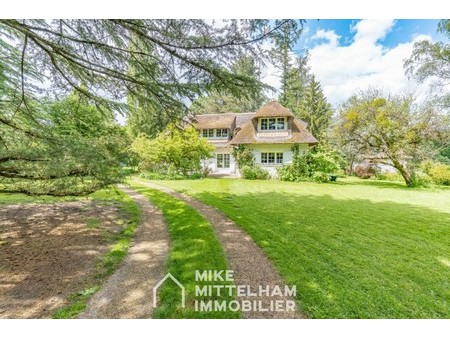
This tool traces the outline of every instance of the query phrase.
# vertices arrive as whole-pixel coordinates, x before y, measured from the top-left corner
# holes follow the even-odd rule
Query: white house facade
[[[239,175],[238,165],[232,155],[233,148],[243,144],[252,151],[256,163],[269,172],[272,176],[276,176],[276,168],[286,164],[292,163],[293,157],[292,146],[299,145],[300,149],[305,149],[318,143],[317,139],[308,131],[306,123],[295,117],[290,110],[275,101],[270,101],[255,113],[233,113],[197,115],[195,119],[194,124],[202,137],[206,138],[215,148],[214,158],[203,161],[202,165],[209,168],[212,173],[218,175]]]

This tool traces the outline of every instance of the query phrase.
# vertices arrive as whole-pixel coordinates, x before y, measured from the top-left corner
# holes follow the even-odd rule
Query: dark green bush
[[[240,171],[242,178],[246,179],[255,180],[266,180],[270,178],[270,174],[265,170],[261,167],[257,165],[253,165],[255,166],[243,166],[240,170]]]
[[[329,174],[336,173],[339,169],[339,157],[335,151],[327,147],[317,147],[301,154],[298,146],[293,146],[293,163],[285,165],[277,169],[277,173],[280,180],[287,181],[309,181],[311,180],[325,182],[329,181]]]

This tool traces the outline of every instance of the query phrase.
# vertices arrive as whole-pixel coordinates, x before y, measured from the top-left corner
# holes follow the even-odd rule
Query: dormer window
[[[261,131],[282,130],[286,130],[286,118],[284,117],[279,117],[275,118],[260,118],[260,129]]]
[[[227,139],[228,137],[228,129],[220,128],[222,129],[202,129],[202,134],[201,134],[203,138],[208,138],[212,139],[214,138]]]
[[[228,129],[217,129],[216,132],[216,137],[219,138],[228,138]]]
[[[213,138],[214,136],[214,129],[203,129],[202,132],[202,136],[205,138]]]

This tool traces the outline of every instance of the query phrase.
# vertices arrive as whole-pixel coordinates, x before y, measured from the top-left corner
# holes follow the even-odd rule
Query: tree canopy
[[[449,109],[450,107],[450,44],[442,42],[432,42],[428,40],[424,40],[415,43],[412,54],[409,59],[405,60],[404,66],[406,73],[412,76],[422,82],[427,79],[431,78],[435,81],[433,87],[437,101],[444,108]],[[450,38],[450,19],[445,20],[441,20],[438,27],[438,31],[446,35],[447,38]]]
[[[449,117],[436,111],[432,105],[418,107],[413,105],[412,98],[408,96],[396,95],[385,95],[380,90],[371,89],[350,98],[340,111],[340,118],[335,131],[340,137],[340,145],[347,146],[352,145],[357,152],[366,155],[380,155],[389,164],[396,168],[403,177],[408,186],[414,184],[415,169],[420,161],[431,157],[437,152],[437,144],[444,148],[450,142]]]
[[[294,20],[229,20],[219,27],[210,21],[202,20],[0,20],[0,175],[4,190],[34,193],[56,193],[55,179],[61,187],[61,194],[83,194],[118,180],[116,173],[119,157],[107,152],[113,134],[108,128],[118,129],[112,122],[115,114],[128,114],[136,119],[135,126],[149,120],[141,113],[149,111],[160,126],[186,113],[190,103],[211,91],[243,97],[261,84],[257,79],[234,72],[229,68],[245,54],[262,63],[265,58],[261,45],[268,39],[273,39],[278,31],[295,29]],[[80,113],[77,102],[82,102],[82,106],[95,121],[85,121],[78,125],[74,125]],[[80,99],[69,98],[64,109],[54,114],[55,107],[46,103],[64,100],[73,93]],[[92,135],[82,135],[82,124],[91,124],[97,129]],[[84,189],[81,184],[69,184],[73,177],[84,178]],[[97,167],[102,163],[106,165],[110,159],[114,164],[109,169]],[[28,184],[21,184],[22,180],[36,183],[33,188]],[[105,130],[111,138],[103,139]],[[105,143],[99,146],[96,136]],[[149,129],[154,133],[154,125],[149,124]]]
[[[312,75],[307,86],[302,93],[303,94],[300,102],[297,115],[308,124],[308,128],[313,135],[319,140],[323,140],[326,136],[327,131],[331,123],[332,112],[331,106],[327,101],[320,84],[316,79],[314,75]]]
[[[264,89],[269,87],[262,85],[257,85],[250,91],[239,96],[227,93],[222,93],[215,91],[210,92],[208,95],[201,97],[193,103],[190,109],[195,114],[221,113],[230,112],[242,113],[255,111],[260,108],[267,98],[264,93]],[[231,71],[237,75],[241,76],[245,76],[259,82],[261,76],[259,67],[253,57],[249,56],[244,56],[237,60],[231,67]]]

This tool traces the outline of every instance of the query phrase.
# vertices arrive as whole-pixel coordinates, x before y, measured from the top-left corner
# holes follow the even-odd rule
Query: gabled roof
[[[263,136],[259,136],[255,131],[254,125],[250,122],[246,123],[235,135],[230,142],[231,145],[246,144],[295,144],[300,143],[313,144],[317,144],[318,140],[305,128],[305,123],[297,118],[294,118],[291,133],[285,134],[283,132],[282,137],[276,136],[275,137],[276,133],[272,133],[271,135]]]
[[[253,144],[257,143],[264,144],[274,144],[279,143],[294,144],[299,143],[314,144],[318,143],[317,139],[307,130],[307,124],[293,115],[291,111],[275,101],[270,101],[255,113],[231,113],[213,114],[197,115],[192,122],[197,129],[210,129],[221,128],[234,129],[231,134],[232,138],[228,143],[220,142],[220,148],[227,144],[233,145],[244,144]],[[258,133],[255,129],[256,121],[252,120],[258,117],[288,117],[292,124],[291,130],[287,132]]]
[[[261,117],[292,117],[294,116],[290,110],[282,105],[276,101],[270,101],[262,107],[255,113],[254,117],[258,118]]]

